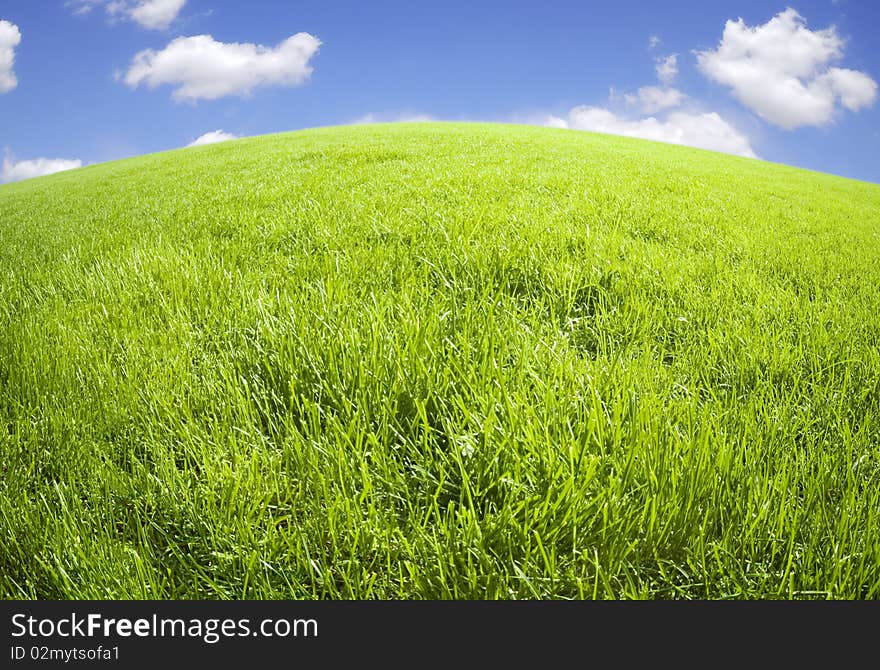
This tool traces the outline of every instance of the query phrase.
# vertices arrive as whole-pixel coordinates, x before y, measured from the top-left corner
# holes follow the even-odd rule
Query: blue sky
[[[880,183],[880,111],[876,82],[880,80],[880,49],[875,48],[880,4],[874,0],[639,2],[632,0],[523,2],[515,0],[429,3],[393,0],[357,2],[266,0],[4,0],[0,4],[0,146],[6,151],[0,178],[8,181],[69,167],[184,146],[211,132],[203,141],[362,121],[390,121],[414,118],[519,122],[619,133],[702,146]]]

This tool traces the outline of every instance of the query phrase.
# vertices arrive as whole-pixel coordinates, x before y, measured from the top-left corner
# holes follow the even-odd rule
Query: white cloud
[[[877,91],[877,83],[863,72],[835,67],[830,69],[826,74],[822,75],[821,80],[828,85],[846,108],[852,111],[856,111],[862,108],[871,106],[875,99]]]
[[[606,108],[584,106],[572,108],[565,119],[555,116],[546,117],[543,125],[628,136],[713,150],[753,158],[757,157],[747,138],[716,113],[700,113],[672,112],[663,121],[653,117],[630,120],[621,117]]]
[[[563,129],[568,129],[569,125],[566,119],[554,115],[550,115],[534,125],[543,125],[549,127]]]
[[[414,113],[405,113],[393,115],[388,115],[368,113],[351,121],[350,124],[355,125],[385,123],[406,123],[429,122],[436,120],[429,115]]]
[[[10,182],[23,180],[81,167],[83,162],[79,160],[41,158],[16,162],[8,151],[0,169],[0,182]]]
[[[625,92],[621,94],[612,86],[609,93],[609,98],[612,103],[623,101],[628,105],[638,105],[642,112],[646,114],[653,114],[661,110],[679,107],[687,97],[683,92],[670,85],[678,73],[677,54],[655,58],[655,69],[661,86],[647,86],[639,88],[636,94]]]
[[[142,26],[149,29],[165,29],[174,21],[186,3],[186,0],[143,0],[136,5],[130,8],[127,13],[132,19]]]
[[[172,94],[173,99],[194,102],[201,99],[212,100],[231,95],[245,97],[251,94],[254,89],[264,86],[295,86],[303,84],[314,70],[308,63],[322,42],[308,33],[301,32],[289,37],[274,48],[254,44],[218,42],[209,35],[176,38],[160,51],[144,50],[135,55],[124,77],[125,83],[132,88],[144,84],[151,89],[166,84],[176,87]]]
[[[546,126],[620,135],[690,146],[748,157],[757,158],[748,138],[715,112],[674,111],[666,113],[664,117],[646,116],[639,118],[629,118],[605,107],[583,105],[571,109],[564,118],[553,115],[546,116],[538,122]],[[687,97],[683,92],[669,85],[678,74],[677,55],[655,58],[656,74],[662,86],[646,86],[638,89],[637,94],[627,93],[619,94],[612,85],[609,94],[609,101],[612,106],[619,107],[622,100],[628,107],[637,106],[643,114],[649,115],[662,111],[680,107]],[[840,86],[851,88],[850,78],[840,77]],[[652,38],[650,43],[652,47],[660,43]]]
[[[208,132],[199,137],[185,146],[189,147],[198,146],[222,142],[230,140],[238,139],[238,136],[219,129],[214,131]]]
[[[18,27],[14,24],[5,20],[0,20],[0,93],[5,93],[15,88],[18,82],[13,69],[15,54],[15,47],[21,42],[21,34]]]
[[[663,110],[680,106],[687,96],[679,90],[674,88],[662,88],[654,86],[640,87],[636,93],[624,93],[620,94],[612,87],[609,97],[609,102],[616,103],[622,101],[628,106],[637,106],[643,113],[650,114]]]
[[[75,14],[84,14],[88,13],[97,6],[104,6],[106,13],[113,17],[123,17],[133,21],[145,28],[161,30],[168,28],[177,17],[188,0],[71,0],[68,4],[73,6]]]
[[[69,0],[65,5],[73,7],[73,13],[77,15],[82,15],[90,13],[94,7],[100,4],[103,4],[105,0]]]
[[[655,35],[649,36],[648,48],[653,49],[657,47],[661,42],[661,38]]]
[[[786,129],[792,129],[802,126],[822,126],[833,120],[838,103],[853,111],[872,105],[877,95],[877,83],[865,73],[828,66],[843,57],[844,43],[833,26],[819,31],[808,30],[805,19],[790,7],[774,17],[765,24],[753,27],[746,25],[742,19],[727,21],[720,44],[715,50],[696,52],[699,69],[709,78],[731,88],[734,97],[766,121]]]
[[[677,54],[673,54],[666,57],[660,57],[655,60],[655,68],[659,81],[668,85],[674,80],[678,73],[677,58]]]
[[[651,86],[647,87],[643,87],[638,90],[638,101],[644,113],[651,114],[661,110],[680,106],[686,97],[680,90],[673,88],[662,88]],[[628,101],[635,96],[627,96]]]

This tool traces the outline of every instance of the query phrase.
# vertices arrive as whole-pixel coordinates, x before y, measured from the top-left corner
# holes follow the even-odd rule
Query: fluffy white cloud
[[[83,162],[79,160],[41,158],[16,162],[7,152],[0,169],[0,182],[13,182],[81,167]]]
[[[666,57],[657,58],[655,62],[655,69],[659,80],[663,83],[668,85],[674,80],[678,73],[677,58],[677,54],[673,54]]]
[[[661,110],[679,107],[687,97],[683,92],[670,85],[678,73],[677,54],[655,58],[655,69],[661,86],[647,86],[639,88],[636,94],[628,93],[619,94],[613,86],[610,90],[610,101],[615,102],[622,100],[628,105],[637,105],[644,114],[653,114]]]
[[[876,97],[878,85],[872,78],[862,72],[853,70],[833,67],[819,79],[824,85],[828,85],[844,106],[852,111],[856,111],[864,107],[868,107],[872,105]]]
[[[302,32],[289,37],[274,48],[246,43],[226,43],[215,41],[211,35],[202,35],[176,38],[160,51],[148,49],[137,53],[123,79],[133,89],[144,83],[150,89],[166,84],[176,87],[172,95],[174,99],[194,102],[200,99],[211,100],[232,95],[247,97],[256,88],[264,86],[297,86],[305,82],[314,69],[308,63],[321,45],[320,40],[310,34]]]
[[[186,3],[186,0],[142,0],[135,5],[129,8],[127,12],[130,18],[146,28],[153,29],[166,29],[178,15]]]
[[[598,106],[579,106],[570,110],[565,118],[551,115],[541,120],[542,125],[620,135],[690,146],[753,158],[757,158],[748,138],[715,112],[704,113],[677,111],[667,113],[663,119],[652,116],[637,118],[629,118],[607,108]],[[612,87],[609,95],[611,106],[618,106],[622,100],[628,106],[638,106],[642,113],[650,115],[660,111],[680,107],[687,97],[683,92],[670,86],[678,73],[677,56],[673,55],[655,58],[655,68],[661,86],[647,86],[639,88],[637,94],[626,93],[620,94]],[[653,47],[660,43],[652,38],[648,46]]]
[[[661,39],[658,35],[653,35],[649,37],[648,48],[653,49],[657,47],[661,43]]]
[[[185,146],[189,147],[198,146],[222,142],[235,139],[238,139],[238,136],[219,129],[214,131],[208,132],[200,136]]]
[[[605,108],[585,106],[572,108],[565,119],[553,116],[547,118],[544,125],[620,135],[691,146],[754,158],[757,157],[747,138],[716,113],[699,113],[673,112],[663,120],[651,117],[634,120],[625,119]]]
[[[14,24],[5,20],[0,20],[0,93],[5,93],[15,88],[18,82],[13,69],[15,55],[14,50],[21,40],[21,34],[18,27]]]
[[[715,50],[697,52],[698,67],[707,77],[730,88],[739,101],[768,122],[786,129],[792,129],[802,126],[819,126],[832,122],[838,103],[853,111],[872,105],[877,95],[877,83],[863,72],[828,66],[843,56],[844,43],[833,26],[819,31],[809,30],[803,17],[790,7],[774,17],[765,24],[753,27],[746,25],[742,19],[727,21],[720,44]]]
[[[652,114],[661,110],[680,106],[686,97],[680,90],[673,88],[662,88],[651,86],[639,88],[637,99],[641,107],[642,111],[648,114]],[[630,100],[635,96],[627,96],[627,100],[633,102],[636,100]]]
[[[538,120],[528,122],[534,125],[543,125],[549,127],[563,129],[569,129],[569,122],[565,119],[554,115],[550,115]]]
[[[123,17],[131,20],[148,29],[166,29],[177,17],[188,0],[73,0],[69,4],[74,5],[74,12],[78,14],[84,14],[89,12],[97,6],[103,5],[108,15],[115,17]]]

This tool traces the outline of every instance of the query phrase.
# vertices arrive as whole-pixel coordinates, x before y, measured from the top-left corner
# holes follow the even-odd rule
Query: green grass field
[[[401,124],[309,130],[157,154],[0,186],[0,596],[15,598],[879,598],[880,574],[880,186],[701,150],[571,131],[498,125]]]

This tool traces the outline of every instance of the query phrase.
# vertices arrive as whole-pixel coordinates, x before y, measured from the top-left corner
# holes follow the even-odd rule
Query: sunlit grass
[[[878,598],[880,585],[880,186],[680,147],[575,132],[507,126],[420,124],[324,129],[243,140],[95,166],[0,188],[0,594],[8,598]]]

